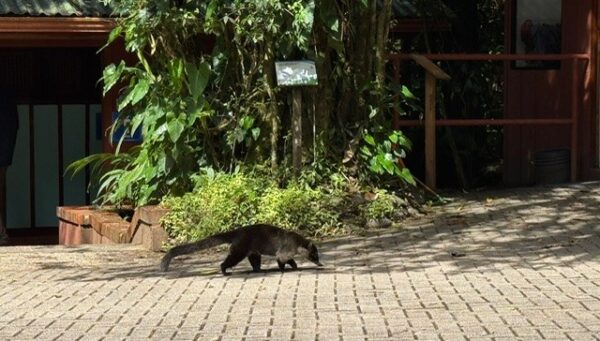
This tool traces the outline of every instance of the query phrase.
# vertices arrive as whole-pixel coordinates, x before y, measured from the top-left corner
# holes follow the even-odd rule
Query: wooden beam
[[[569,125],[573,122],[571,118],[563,118],[565,119],[557,118],[522,118],[518,119],[444,119],[436,120],[436,127],[451,126],[501,126],[524,125]],[[400,120],[396,123],[398,127],[416,127],[424,125],[423,120]]]
[[[43,34],[41,33],[8,33],[4,32],[0,34],[0,47],[5,48],[18,48],[41,47],[99,47],[105,44],[107,40],[107,35],[95,33],[82,34],[62,33]]]
[[[525,61],[548,60],[568,60],[572,59],[587,60],[591,58],[590,54],[584,53],[547,54],[473,54],[457,53],[435,54],[414,54],[392,53],[388,55],[388,59],[393,60],[397,59],[402,60],[414,60],[413,56],[422,56],[428,59],[440,61],[514,61],[521,60]]]
[[[109,33],[116,25],[116,20],[107,18],[83,18],[29,17],[0,17],[0,47],[4,48],[31,47],[99,47],[105,44]]]
[[[59,33],[109,33],[116,25],[115,19],[105,18],[75,17],[0,17],[0,33],[42,33],[46,34]]]
[[[430,32],[434,32],[451,31],[451,25],[448,20],[438,20],[416,19],[399,19],[397,23],[390,28],[390,33],[418,33],[426,31]]]
[[[426,70],[426,72],[433,75],[437,79],[445,80],[449,80],[452,78],[435,64],[431,60],[426,57],[422,55],[416,54],[410,54],[411,58]]]
[[[431,72],[426,72],[425,93],[425,157],[426,183],[428,187],[434,190],[436,189],[436,117],[435,113],[436,109],[436,78]]]

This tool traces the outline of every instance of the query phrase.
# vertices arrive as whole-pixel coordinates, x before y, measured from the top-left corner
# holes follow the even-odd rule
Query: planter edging
[[[116,211],[104,209],[98,209],[88,206],[66,206],[57,208],[57,216],[59,220],[59,244],[66,245],[128,243],[139,244],[150,250],[155,251],[161,250],[163,243],[168,240],[168,236],[160,224],[160,220],[169,210],[156,206],[146,206],[135,209],[131,223],[124,220]]]

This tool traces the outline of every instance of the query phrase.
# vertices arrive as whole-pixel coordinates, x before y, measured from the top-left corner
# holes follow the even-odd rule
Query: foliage
[[[300,230],[313,235],[329,230],[338,224],[337,208],[332,205],[333,196],[320,190],[301,188],[293,185],[286,188],[280,188],[269,178],[237,174],[214,173],[211,171],[202,175],[195,176],[196,186],[195,190],[180,197],[170,197],[163,201],[162,205],[171,210],[163,220],[163,225],[168,232],[178,240],[195,240],[240,226],[256,223],[272,224],[294,230]]]
[[[162,205],[171,210],[164,219],[163,223],[167,231],[183,240],[196,240],[216,233],[225,231],[237,226],[247,225],[255,222],[255,217],[260,206],[262,192],[265,184],[240,174],[228,175],[221,174],[214,176],[205,176],[197,177],[195,190],[180,197],[171,197],[164,200]],[[272,184],[266,188],[274,186]]]
[[[364,217],[368,220],[375,220],[385,218],[392,218],[395,211],[397,209],[394,196],[384,191],[380,191],[382,192],[377,193],[375,200],[370,201],[362,207],[362,213]]]
[[[206,167],[202,172],[193,176],[195,187],[194,191],[179,197],[168,197],[162,203],[169,211],[162,221],[163,226],[176,243],[196,240],[241,226],[259,223],[271,224],[312,236],[329,236],[347,233],[351,227],[364,225],[369,221],[378,221],[382,219],[394,219],[398,210],[405,209],[406,201],[400,199],[390,192],[379,190],[363,194],[358,192],[351,194],[345,190],[334,189],[330,186],[320,185],[315,188],[311,188],[300,181],[292,181],[282,187],[273,181],[270,175],[255,170],[233,173],[216,172]]]
[[[472,187],[497,183],[501,180],[500,167],[502,156],[503,127],[462,127],[444,128],[440,130],[438,146],[438,183],[445,185]],[[490,0],[475,1],[447,0],[443,2],[456,14],[450,20],[453,29],[448,32],[428,32],[418,36],[409,48],[413,51],[435,53],[485,53],[494,54],[504,52],[504,1]],[[440,67],[452,77],[452,82],[438,82],[438,108],[441,116],[447,118],[465,119],[486,118],[501,118],[503,111],[503,64],[496,62],[462,62],[450,61],[440,63]],[[416,68],[408,72],[407,85],[422,97],[424,80],[422,71]],[[447,20],[448,15],[439,10],[432,11],[437,0],[420,0],[418,3],[423,14],[428,14],[435,20]],[[424,140],[419,132],[407,132],[414,141]],[[422,164],[421,160],[415,160],[409,164]],[[418,109],[413,115],[421,115]]]
[[[139,148],[134,148],[129,153],[116,155],[109,153],[94,154],[74,162],[67,167],[66,172],[78,173],[82,171],[87,167],[91,165],[91,178],[101,184],[98,190],[98,201],[103,202],[111,202],[116,197],[120,198],[133,197],[137,195],[134,190],[143,190],[147,187],[143,185],[135,187],[128,177],[128,171],[132,166],[135,159],[135,155],[139,152]],[[114,188],[118,191],[107,191],[106,188]],[[121,181],[125,185],[117,186]],[[110,169],[107,171],[102,171],[105,169]]]
[[[273,187],[266,190],[263,195],[259,211],[256,217],[257,221],[265,222],[290,229],[295,229],[299,228],[310,234],[315,234],[322,229],[328,229],[337,225],[339,213],[337,208],[332,204],[333,196],[318,189],[308,189],[293,185],[284,189]]]
[[[410,150],[412,145],[410,141],[405,137],[401,131],[391,131],[393,132],[383,134],[383,140],[376,140],[374,136],[368,133],[364,134],[363,138],[366,143],[361,149],[361,154],[364,159],[368,161],[369,169],[374,173],[380,175],[393,175],[397,176],[409,184],[415,185],[415,181],[408,168],[402,167],[400,163],[402,158],[406,157],[406,151]]]
[[[387,85],[385,53],[391,13],[391,0],[338,1],[312,0],[106,0],[119,15],[119,24],[110,35],[108,45],[119,39],[123,40],[127,51],[136,56],[136,62],[127,64],[123,61],[106,67],[103,74],[104,94],[119,94],[118,109],[122,118],[111,128],[111,133],[121,125],[130,132],[142,127],[143,139],[140,148],[124,157],[119,143],[112,158],[88,158],[74,165],[73,171],[89,165],[107,173],[101,178],[100,204],[120,204],[127,202],[136,205],[159,202],[163,196],[180,196],[194,188],[191,176],[203,167],[232,171],[243,165],[268,165],[272,175],[289,174],[289,92],[276,86],[274,68],[275,60],[313,59],[317,66],[319,84],[314,91],[305,90],[305,128],[312,126],[312,139],[305,135],[305,167],[314,173],[312,166],[326,164],[345,173],[336,180],[344,178],[379,180],[382,170],[398,184],[412,183],[409,171],[396,165],[406,153],[408,144],[398,142],[404,136],[390,129],[389,122],[396,97],[408,103],[405,89],[392,91]],[[382,147],[367,145],[376,160],[361,158],[356,151],[364,141],[364,132],[379,139]],[[327,146],[326,153],[316,153],[318,146]],[[327,177],[313,177],[314,181],[330,181]],[[310,147],[314,152],[312,161],[308,158]],[[397,141],[390,149],[388,139]]]
[[[185,54],[179,55],[172,51],[181,48],[178,43],[200,32],[200,28],[190,13],[183,13],[177,16],[171,15],[165,1],[145,2],[146,7],[138,11],[124,12],[124,7],[116,6],[123,13],[131,13],[124,19],[128,24],[119,26],[110,34],[109,43],[120,36],[124,37],[127,50],[136,55],[138,62],[130,67],[124,61],[107,66],[103,73],[104,95],[111,91],[120,91],[118,109],[122,118],[116,121],[111,130],[111,135],[120,126],[130,133],[141,127],[143,138],[141,146],[124,159],[120,150],[122,139],[116,147],[114,160],[89,158],[74,165],[73,169],[80,169],[84,164],[109,163],[111,167],[101,168],[108,172],[100,179],[100,204],[129,202],[138,205],[154,202],[164,195],[180,195],[190,189],[191,183],[189,176],[205,162],[208,126],[207,121],[215,114],[204,95],[210,76],[210,66],[203,58],[186,60]],[[133,5],[133,2],[123,1],[120,5]]]

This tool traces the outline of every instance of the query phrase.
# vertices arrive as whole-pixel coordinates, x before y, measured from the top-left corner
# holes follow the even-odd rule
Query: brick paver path
[[[0,247],[0,339],[12,340],[175,339],[255,339],[350,340],[415,339],[472,340],[598,339],[600,330],[600,182],[551,188],[535,188],[469,195],[458,199],[433,214],[408,221],[400,229],[375,232],[365,237],[350,237],[322,243],[326,268],[316,269],[306,263],[301,263],[302,271],[279,273],[273,260],[263,260],[263,267],[274,270],[258,274],[249,273],[250,265],[237,266],[233,276],[223,277],[217,271],[221,255],[198,255],[173,261],[170,273],[164,274],[156,271],[160,256],[131,246],[39,247]]]

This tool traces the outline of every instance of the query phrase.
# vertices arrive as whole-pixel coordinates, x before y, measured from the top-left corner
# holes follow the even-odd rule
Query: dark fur
[[[231,268],[247,257],[254,271],[260,271],[261,261],[261,255],[275,256],[280,270],[284,270],[286,264],[290,265],[293,269],[297,269],[297,265],[292,257],[299,253],[305,253],[308,260],[320,266],[318,251],[315,245],[307,239],[294,232],[285,230],[275,226],[261,224],[257,224],[214,235],[197,242],[175,246],[165,254],[160,265],[161,271],[167,271],[170,263],[174,257],[202,250],[226,243],[231,244],[229,254],[220,266],[223,274],[227,275],[226,269]]]

